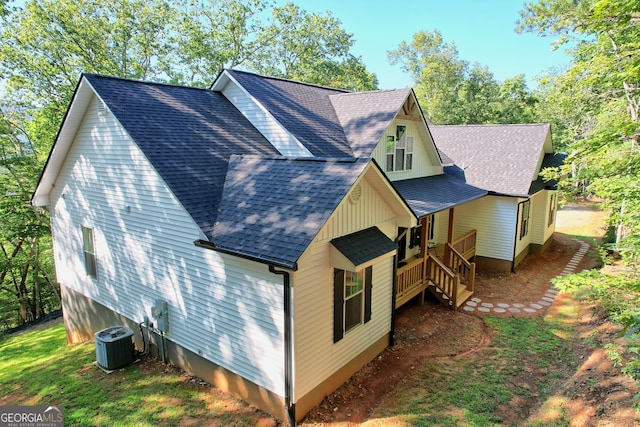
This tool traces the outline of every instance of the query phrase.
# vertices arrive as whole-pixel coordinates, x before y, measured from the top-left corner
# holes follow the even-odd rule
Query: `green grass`
[[[84,426],[167,426],[183,424],[196,425],[213,424],[239,426],[251,426],[256,422],[251,418],[255,411],[248,406],[229,398],[222,398],[208,387],[190,381],[178,371],[168,368],[168,373],[159,368],[159,364],[135,364],[111,374],[107,374],[95,366],[95,344],[66,345],[65,329],[61,323],[55,326],[15,336],[5,337],[0,343],[0,393],[3,405],[63,405],[65,412],[65,425]]]
[[[540,317],[511,318],[486,316],[487,323],[496,331],[495,339],[490,348],[484,350],[472,358],[426,361],[419,380],[408,380],[399,385],[396,402],[383,410],[382,417],[397,417],[413,426],[500,426],[507,425],[500,415],[515,400],[545,399],[552,393],[557,382],[566,379],[567,373],[576,368],[571,352],[573,347],[569,339],[556,333],[567,318],[550,320]],[[532,380],[522,375],[525,363],[533,372]],[[525,425],[526,414],[522,414],[521,425]],[[519,409],[513,408],[514,413],[519,413]]]

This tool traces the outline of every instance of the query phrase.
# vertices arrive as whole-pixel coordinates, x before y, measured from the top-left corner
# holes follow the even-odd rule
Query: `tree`
[[[403,70],[411,75],[418,99],[427,117],[431,122],[440,124],[524,123],[534,121],[536,98],[528,89],[522,75],[507,80],[503,83],[499,83],[487,67],[460,59],[455,44],[445,42],[440,31],[430,32],[421,31],[415,34],[411,43],[402,42],[397,49],[388,53],[388,57],[392,64],[400,64]]]
[[[28,202],[82,72],[207,87],[212,83],[223,68],[240,66],[251,71],[265,71],[279,76],[350,89],[375,89],[377,82],[375,76],[367,71],[361,59],[349,54],[354,41],[330,14],[310,14],[290,4],[276,9],[266,0],[114,0],[32,0],[19,7],[0,0],[0,112],[0,225],[0,312],[6,312],[2,302],[11,298],[20,323],[40,316],[57,294],[53,277],[50,238],[46,213],[33,208]]]
[[[545,112],[551,115],[562,114],[573,134],[573,141],[567,140],[568,147],[572,153],[571,160],[575,179],[588,184],[588,191],[604,199],[604,205],[613,213],[610,218],[611,224],[618,227],[617,247],[632,259],[636,259],[640,250],[640,242],[637,238],[640,213],[638,202],[640,183],[640,152],[638,148],[640,101],[640,3],[630,0],[585,0],[578,2],[562,0],[545,0],[524,5],[518,31],[535,31],[540,34],[558,37],[557,44],[571,43],[573,62],[567,71],[553,79],[554,87],[546,93],[565,105],[563,111],[553,108]]]

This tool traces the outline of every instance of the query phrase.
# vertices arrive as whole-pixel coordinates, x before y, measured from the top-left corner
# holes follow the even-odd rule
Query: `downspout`
[[[526,202],[526,200],[518,203],[517,207],[517,211],[515,228],[512,260],[511,271],[512,273],[516,273],[515,269],[516,253],[517,242],[518,240],[519,227],[520,221],[519,223],[520,210],[521,206]]]
[[[285,270],[277,270],[275,266],[269,264],[269,270],[272,274],[283,275],[284,294],[284,340],[285,350],[284,354],[285,374],[285,410],[287,414],[289,425],[292,427],[296,427],[295,405],[292,401],[293,389],[293,356],[292,323],[291,296],[291,284],[290,273]]]
[[[395,332],[396,310],[395,306],[396,302],[396,292],[395,292],[397,285],[397,255],[394,255],[393,260],[393,268],[392,285],[391,320],[390,329],[389,346],[392,347],[395,345]]]

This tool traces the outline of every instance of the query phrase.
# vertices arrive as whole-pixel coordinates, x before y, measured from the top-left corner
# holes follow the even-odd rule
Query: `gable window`
[[[97,277],[97,268],[95,251],[93,230],[94,229],[82,226],[83,246],[85,269],[87,275],[93,277]]]
[[[371,319],[372,266],[356,272],[334,269],[334,342],[341,340],[344,335],[358,326],[367,322]]]
[[[555,214],[557,206],[557,194],[553,193],[551,195],[549,208],[548,217],[548,221],[547,225],[548,227],[552,225],[554,221],[555,217]]]
[[[386,172],[409,170],[412,170],[413,158],[413,154],[414,138],[406,135],[406,126],[402,125],[398,125],[396,128],[396,135],[388,135],[386,138]]]
[[[520,240],[526,236],[527,236],[528,232],[530,216],[530,200],[528,200],[522,203],[522,214],[520,226]]]

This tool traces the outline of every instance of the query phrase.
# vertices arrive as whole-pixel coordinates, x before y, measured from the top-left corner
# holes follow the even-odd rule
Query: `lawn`
[[[64,326],[60,323],[52,326],[5,338],[0,343],[0,401],[0,405],[62,405],[65,412],[65,425],[90,426],[126,426],[191,425],[252,426],[268,417],[248,405],[224,395],[197,379],[188,376],[172,367],[150,359],[109,374],[95,366],[95,348],[93,343],[67,345]]]

